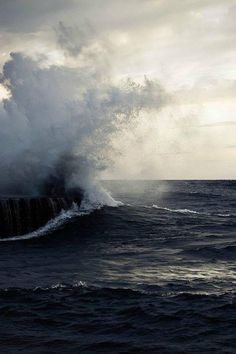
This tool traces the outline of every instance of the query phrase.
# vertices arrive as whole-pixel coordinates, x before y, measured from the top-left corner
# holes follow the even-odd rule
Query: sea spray
[[[70,221],[77,217],[82,217],[82,216],[91,214],[92,212],[105,206],[112,207],[118,207],[123,205],[123,203],[112,198],[110,194],[103,188],[98,184],[94,183],[90,188],[84,195],[82,202],[81,201],[80,205],[74,201],[69,209],[67,204],[65,208],[61,207],[61,211],[57,215],[53,217],[47,222],[42,226],[35,230],[21,235],[18,234],[10,236],[6,234],[5,237],[0,237],[0,242],[11,241],[29,240],[34,238],[38,238],[50,234]],[[50,203],[52,198],[49,198]]]
[[[4,64],[1,82],[9,92],[9,97],[0,103],[0,167],[1,171],[0,180],[0,194],[15,194],[40,195],[51,176],[58,180],[62,177],[64,191],[71,188],[78,188],[87,190],[96,177],[98,171],[106,168],[112,162],[112,138],[115,133],[127,128],[143,109],[159,109],[165,103],[165,94],[158,84],[147,79],[141,84],[137,84],[130,80],[124,85],[115,85],[110,78],[105,76],[105,73],[94,72],[92,64],[88,69],[53,65],[48,67],[41,66],[43,61],[30,58],[20,53],[12,53],[10,60]]]

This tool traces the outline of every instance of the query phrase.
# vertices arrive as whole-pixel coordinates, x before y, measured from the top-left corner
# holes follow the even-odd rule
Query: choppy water
[[[103,207],[90,213],[72,211],[68,218],[60,217],[59,228],[46,234],[50,227],[25,239],[0,243],[0,348],[2,354],[25,353],[73,353],[161,353],[236,353],[236,237],[236,181],[142,182],[117,182],[104,182],[106,189],[110,191],[116,200],[122,201],[125,205],[117,207]]]

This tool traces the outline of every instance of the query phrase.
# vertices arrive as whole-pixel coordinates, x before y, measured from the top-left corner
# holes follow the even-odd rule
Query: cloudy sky
[[[145,76],[152,80],[157,80],[168,98],[166,105],[160,110],[143,115],[134,130],[114,139],[114,146],[120,147],[114,163],[102,174],[102,178],[210,178],[236,178],[236,11],[236,0],[65,0],[0,0],[0,67],[9,59],[10,52],[20,52],[32,57],[44,57],[44,65],[66,66],[75,68],[84,60],[88,60],[86,53],[90,50],[90,56],[94,55],[92,48],[101,48],[96,50],[96,61],[109,71],[114,82],[119,82],[128,78],[141,82]],[[0,99],[4,98],[8,93],[0,86]]]

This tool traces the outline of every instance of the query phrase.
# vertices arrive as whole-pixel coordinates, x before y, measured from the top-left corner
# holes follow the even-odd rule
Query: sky
[[[120,134],[114,134],[112,143],[115,153],[111,163],[100,174],[100,178],[115,179],[236,179],[236,6],[236,0],[66,0],[0,0],[0,68],[9,60],[11,52],[20,52],[34,59],[40,57],[44,66],[61,66],[75,69],[81,67],[82,63],[91,61],[90,68],[97,65],[104,72],[109,72],[110,79],[115,83],[123,82],[129,78],[140,84],[145,77],[158,83],[166,96],[165,103],[157,110],[152,108],[147,112],[143,112],[133,126]],[[7,90],[0,86],[0,100],[8,96]]]

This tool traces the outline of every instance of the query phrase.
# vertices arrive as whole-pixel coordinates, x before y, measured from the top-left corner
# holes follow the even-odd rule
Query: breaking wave
[[[14,241],[27,240],[41,237],[51,233],[59,228],[65,224],[70,220],[79,217],[91,214],[92,212],[101,208],[105,206],[114,207],[118,207],[124,204],[123,203],[112,198],[112,197],[106,190],[101,187],[96,186],[85,193],[84,199],[82,201],[80,206],[74,202],[69,210],[63,210],[54,218],[50,220],[43,226],[32,232],[28,233],[24,235],[18,235],[11,237],[0,238],[0,242]]]
[[[236,215],[232,214],[212,213],[201,212],[189,209],[174,209],[166,207],[162,207],[155,204],[151,206],[153,207],[152,208],[166,211],[174,213],[187,214],[193,214],[207,216],[227,217],[233,217]]]
[[[167,211],[176,213],[187,214],[201,214],[206,215],[205,213],[201,213],[197,211],[188,209],[173,209],[165,207],[161,207],[155,204],[151,207],[153,208]]]

